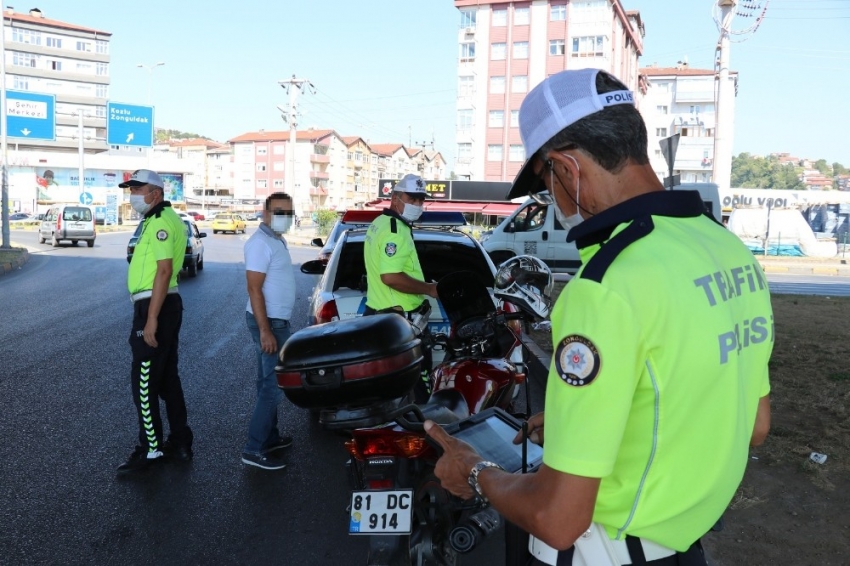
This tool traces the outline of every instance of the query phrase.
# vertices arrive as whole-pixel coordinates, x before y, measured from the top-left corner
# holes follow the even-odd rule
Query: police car
[[[362,316],[366,305],[366,274],[363,249],[366,231],[366,227],[347,230],[341,234],[327,262],[320,259],[304,262],[301,267],[301,272],[321,276],[313,290],[308,311],[309,324],[319,324],[337,320]],[[467,224],[461,213],[426,211],[414,225],[413,237],[425,281],[438,281],[447,274],[459,271],[469,271],[479,277],[492,294],[496,268],[488,255],[476,239],[457,228]],[[429,329],[432,334],[450,332],[450,323],[438,300],[430,298],[431,306]],[[522,364],[522,348],[517,348],[510,359],[517,364]],[[432,357],[436,364],[442,359],[444,353],[435,351]],[[363,211],[358,211],[358,221],[364,221]],[[373,211],[372,218],[377,217],[382,211]],[[512,305],[506,305],[506,310],[512,310]],[[514,331],[521,331],[518,324]],[[498,300],[494,298],[494,304],[498,304]]]

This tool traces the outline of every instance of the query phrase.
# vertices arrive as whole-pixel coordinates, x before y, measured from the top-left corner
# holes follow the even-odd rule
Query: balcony
[[[326,164],[330,163],[330,156],[325,154],[311,154],[310,159],[310,163],[322,164]]]
[[[323,187],[310,187],[309,192],[310,196],[323,196],[327,195],[327,190]]]
[[[309,175],[310,179],[318,179],[325,180],[329,179],[329,174],[328,172],[320,171],[310,171]]]

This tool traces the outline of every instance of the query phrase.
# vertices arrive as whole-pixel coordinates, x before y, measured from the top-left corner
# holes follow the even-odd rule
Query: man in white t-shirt
[[[293,217],[292,198],[285,193],[274,193],[266,199],[261,223],[258,230],[249,238],[244,247],[248,299],[246,321],[256,347],[257,359],[257,401],[249,424],[248,441],[243,450],[242,460],[244,464],[268,470],[283,469],[285,465],[277,452],[292,445],[292,437],[281,435],[278,429],[278,406],[283,394],[277,384],[275,370],[280,349],[290,335],[290,320],[294,306],[296,287],[291,257],[282,234],[289,229]]]

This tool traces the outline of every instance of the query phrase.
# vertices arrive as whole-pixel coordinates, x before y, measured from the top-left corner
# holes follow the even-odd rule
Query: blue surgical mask
[[[152,205],[145,202],[145,195],[129,195],[129,202],[132,208],[140,215],[144,215],[151,209]]]
[[[575,193],[576,211],[573,215],[567,216],[561,211],[556,200],[554,204],[555,210],[555,215],[558,221],[568,230],[570,230],[581,224],[584,220],[580,213],[580,182],[577,176]],[[550,167],[550,186],[554,188],[554,167]],[[565,154],[563,156],[573,160],[580,174],[580,168],[577,161],[574,157]]]
[[[403,211],[401,216],[406,220],[410,222],[414,222],[419,219],[423,211],[423,207],[415,205],[409,203],[405,203]]]

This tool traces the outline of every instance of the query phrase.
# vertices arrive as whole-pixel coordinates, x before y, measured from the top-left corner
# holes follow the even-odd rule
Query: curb
[[[26,250],[24,250],[20,257],[10,262],[5,263],[0,265],[0,276],[4,275],[14,270],[20,269],[29,259],[29,252]]]

